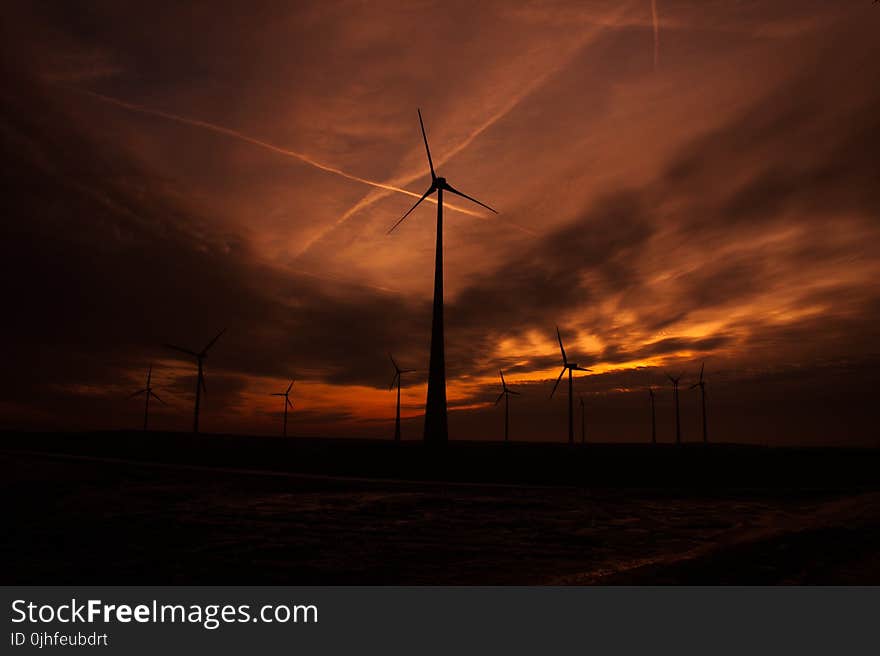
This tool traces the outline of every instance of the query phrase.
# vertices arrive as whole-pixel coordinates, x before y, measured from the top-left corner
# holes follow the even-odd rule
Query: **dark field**
[[[330,440],[302,440],[161,434],[108,433],[88,435],[3,435],[0,470],[7,515],[0,546],[5,584],[652,584],[880,584],[880,497],[876,473],[880,458],[876,451],[771,449],[720,445],[672,447],[594,445],[570,448],[564,445],[456,443],[441,451],[425,450],[422,445]]]

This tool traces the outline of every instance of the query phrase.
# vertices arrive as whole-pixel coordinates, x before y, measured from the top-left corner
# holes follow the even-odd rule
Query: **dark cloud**
[[[535,379],[559,366],[553,327],[559,324],[573,357],[598,371],[576,383],[591,399],[599,433],[616,440],[637,434],[646,386],[664,384],[663,367],[695,371],[704,357],[711,363],[719,434],[728,439],[820,440],[818,430],[833,430],[830,416],[863,399],[862,385],[873,384],[880,309],[876,281],[880,202],[880,70],[874,26],[855,15],[801,4],[802,20],[788,21],[789,9],[711,5],[712,26],[689,6],[667,8],[672,30],[661,76],[632,54],[650,32],[634,11],[604,25],[577,5],[506,13],[487,3],[464,26],[449,7],[416,49],[403,46],[420,12],[400,8],[378,23],[360,7],[211,5],[134,8],[106,2],[73,9],[48,2],[11,7],[21,33],[4,26],[0,137],[5,208],[0,265],[8,311],[2,327],[7,374],[0,383],[7,426],[116,427],[138,419],[137,403],[124,404],[151,361],[174,406],[155,410],[165,426],[186,428],[194,377],[161,343],[200,347],[223,326],[228,329],[209,358],[209,428],[268,431],[278,412],[253,400],[290,375],[325,391],[296,410],[300,427],[315,434],[374,434],[386,428],[373,396],[388,383],[387,351],[423,370],[427,355],[433,237],[428,209],[393,240],[383,233],[409,200],[396,195],[373,201],[363,186],[212,133],[130,114],[72,89],[93,90],[226,125],[300,148],[355,172],[415,188],[425,181],[417,126],[403,123],[396,108],[431,101],[431,143],[468,192],[503,203],[503,217],[492,221],[450,218],[447,242],[447,348],[456,408],[493,402],[496,371],[503,366],[529,394],[517,404],[524,436],[552,434],[564,419],[561,400],[546,402],[552,382]],[[461,409],[450,420],[461,436],[478,437],[493,426],[491,409]],[[424,62],[435,75],[455,84],[455,95],[433,92]],[[835,439],[859,441],[860,410]],[[510,230],[506,220],[540,230],[535,236]],[[802,414],[788,395],[795,393],[812,407]],[[765,423],[759,431],[737,418],[746,414]],[[725,88],[724,74],[744,92],[740,98]]]

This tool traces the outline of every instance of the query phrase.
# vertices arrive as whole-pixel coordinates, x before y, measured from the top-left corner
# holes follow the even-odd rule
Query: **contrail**
[[[91,91],[77,88],[67,87],[107,103],[132,111],[161,118],[182,124],[197,127],[233,138],[300,161],[320,170],[337,175],[346,179],[387,191],[399,193],[416,198],[421,198],[420,194],[396,186],[367,179],[347,172],[341,169],[320,162],[302,153],[281,147],[220,125],[167,112],[132,103]],[[444,207],[472,216],[483,216],[477,212],[445,202]],[[436,199],[427,199],[436,204]]]
[[[604,25],[598,25],[583,36],[557,64],[534,78],[516,94],[505,102],[502,107],[469,133],[466,138],[439,158],[435,164],[439,167],[465,149],[480,135],[518,106],[524,99],[532,94],[552,76],[567,66],[571,59],[593,39]],[[381,192],[374,192],[365,196],[349,209],[335,222],[307,241],[295,257],[303,255],[315,244],[320,241],[332,231],[348,221],[353,215],[388,195]],[[532,236],[538,236],[535,231],[507,220],[506,224],[523,233]],[[395,179],[396,184],[409,184],[425,174],[421,173]],[[613,22],[623,11],[619,10],[610,17]],[[488,218],[480,214],[474,214],[481,218]],[[490,219],[501,220],[497,217],[487,217]],[[432,202],[437,203],[433,198],[427,198]]]
[[[656,0],[651,0],[652,19],[653,27],[654,46],[653,57],[655,71],[657,70],[659,61],[659,27]]]

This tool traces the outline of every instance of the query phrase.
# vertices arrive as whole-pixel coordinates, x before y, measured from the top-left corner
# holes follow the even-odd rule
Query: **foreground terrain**
[[[870,471],[878,462],[874,452],[787,452],[729,447],[653,450],[649,446],[568,448],[555,445],[457,445],[442,453],[424,451],[417,445],[292,442],[158,435],[147,446],[146,437],[106,434],[93,436],[8,436],[0,453],[0,481],[7,504],[6,528],[0,541],[4,583],[175,584],[679,584],[880,583],[880,496]]]

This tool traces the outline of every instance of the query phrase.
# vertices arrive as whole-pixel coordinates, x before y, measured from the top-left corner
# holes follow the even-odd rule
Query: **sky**
[[[563,441],[567,436],[566,389],[548,398],[561,365],[555,332],[558,325],[572,360],[593,370],[575,377],[575,394],[584,398],[588,439],[611,442],[650,440],[650,386],[657,390],[658,440],[674,439],[672,393],[665,373],[683,373],[681,408],[684,440],[700,440],[699,391],[691,388],[704,361],[710,440],[769,444],[880,445],[874,413],[880,358],[880,5],[867,1],[409,2],[246,2],[9,2],[0,42],[4,80],[0,118],[4,204],[2,241],[4,374],[0,380],[0,429],[75,430],[136,428],[142,420],[141,389],[150,364],[156,391],[168,405],[153,404],[153,428],[189,430],[195,383],[195,364],[162,347],[169,342],[199,351],[222,327],[227,330],[208,355],[202,431],[276,435],[281,429],[281,393],[295,377],[289,431],[297,435],[387,437],[394,433],[390,354],[416,372],[403,379],[404,439],[420,439],[428,362],[436,207],[425,202],[391,235],[388,231],[430,183],[416,110],[421,107],[436,168],[457,188],[500,210],[497,216],[455,197],[445,211],[446,346],[451,439],[494,439],[504,435],[498,370],[521,395],[511,401],[511,437],[520,440]]]

